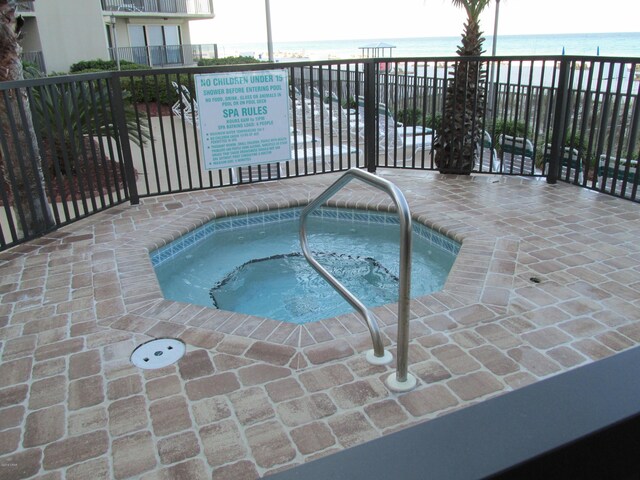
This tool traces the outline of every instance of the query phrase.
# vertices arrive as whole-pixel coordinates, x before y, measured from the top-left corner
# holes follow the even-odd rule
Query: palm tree
[[[481,138],[482,122],[484,115],[484,103],[486,80],[486,70],[481,61],[462,59],[454,64],[453,79],[448,83],[441,127],[434,145],[436,152],[435,161],[440,173],[470,174],[473,168],[476,147]],[[467,14],[467,20],[464,26],[461,44],[456,51],[460,57],[478,57],[483,53],[482,46],[484,39],[480,30],[479,18],[481,13],[489,4],[491,0],[451,0],[454,6],[464,8]]]
[[[106,82],[98,80],[89,80],[75,83],[76,89],[54,84],[33,89],[31,93],[33,97],[32,114],[36,124],[41,128],[40,136],[46,138],[49,134],[48,127],[60,112],[67,112],[63,119],[63,126],[53,135],[62,135],[62,140],[67,143],[74,141],[78,145],[84,135],[96,135],[100,137],[106,137],[116,131],[111,108],[99,101],[93,102],[88,98],[90,91],[92,96],[98,99],[109,98],[110,94]],[[124,115],[129,139],[138,146],[144,145],[151,138],[148,121],[144,118],[137,118],[134,106],[129,100],[133,97],[129,91],[125,90],[121,93],[124,101]],[[29,79],[45,78],[35,67],[24,67],[24,78]]]
[[[45,232],[53,226],[51,210],[45,195],[41,158],[34,128],[26,89],[14,88],[3,93],[0,97],[0,147],[0,161],[3,178],[7,184],[12,186],[13,201],[18,213],[18,233],[26,237]],[[22,21],[15,16],[15,0],[0,0],[0,82],[23,80],[23,68],[20,58],[21,48],[18,42]]]

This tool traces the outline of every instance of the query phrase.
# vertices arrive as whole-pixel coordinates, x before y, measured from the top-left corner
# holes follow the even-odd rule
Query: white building
[[[127,60],[155,67],[167,66],[192,65],[201,57],[214,57],[215,45],[192,45],[190,40],[189,21],[214,18],[213,0],[39,0],[21,2],[17,12],[25,19],[22,44],[25,60],[40,64],[46,72],[59,71],[68,71],[70,65],[83,60],[102,59]]]

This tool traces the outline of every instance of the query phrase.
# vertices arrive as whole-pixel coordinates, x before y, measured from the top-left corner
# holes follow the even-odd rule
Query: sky
[[[457,36],[461,34],[466,15],[463,9],[454,7],[451,0],[270,0],[273,42],[424,37]],[[639,32],[640,0],[500,0],[498,35],[565,33]],[[265,0],[213,0],[216,19],[191,22],[191,42],[195,44],[204,43],[232,44],[266,41]],[[494,0],[481,15],[481,27],[487,36],[493,32],[496,4]]]

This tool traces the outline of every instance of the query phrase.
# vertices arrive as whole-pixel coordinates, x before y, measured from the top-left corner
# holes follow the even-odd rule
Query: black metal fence
[[[481,62],[487,76],[480,77],[483,93],[478,126],[483,138],[477,143],[474,172],[481,173],[548,177],[637,201],[640,115],[638,59],[565,57],[395,59],[389,64],[378,60],[273,64],[115,72],[39,79],[0,84],[0,146],[2,174],[0,185],[0,250],[125,201],[136,203],[142,197],[366,167],[373,172],[378,166],[436,170],[434,145],[442,120],[442,114],[455,68],[463,62]],[[273,164],[205,171],[199,139],[199,111],[193,74],[277,68],[286,71],[290,87],[291,158]],[[30,117],[35,131],[35,139],[28,135]]]
[[[130,199],[128,185],[136,185],[132,177],[126,181],[125,153],[130,149],[126,123],[131,117],[131,112],[125,111],[118,79],[106,73],[69,77],[54,77],[18,82],[7,82],[0,85],[0,156],[2,175],[0,183],[0,200],[2,207],[0,218],[0,248],[6,248]],[[29,133],[32,124],[35,137]],[[135,128],[134,124],[129,121],[129,128]]]

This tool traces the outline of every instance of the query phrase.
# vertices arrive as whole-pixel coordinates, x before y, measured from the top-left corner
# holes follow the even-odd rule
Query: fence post
[[[136,181],[131,149],[125,115],[123,98],[120,77],[113,73],[108,80],[112,94],[112,105],[118,136],[122,151],[125,177],[130,203],[133,205],[139,204],[139,196]]]
[[[368,62],[364,64],[364,117],[364,136],[365,162],[368,172],[375,173],[377,161],[376,156],[377,152],[376,137],[376,95],[375,82],[376,64],[372,62]]]
[[[552,184],[557,183],[558,176],[560,169],[560,159],[562,155],[563,144],[562,144],[565,133],[565,124],[566,114],[569,96],[569,68],[571,61],[563,57],[560,61],[560,68],[556,99],[555,104],[551,148],[549,160],[547,179],[547,183]]]

